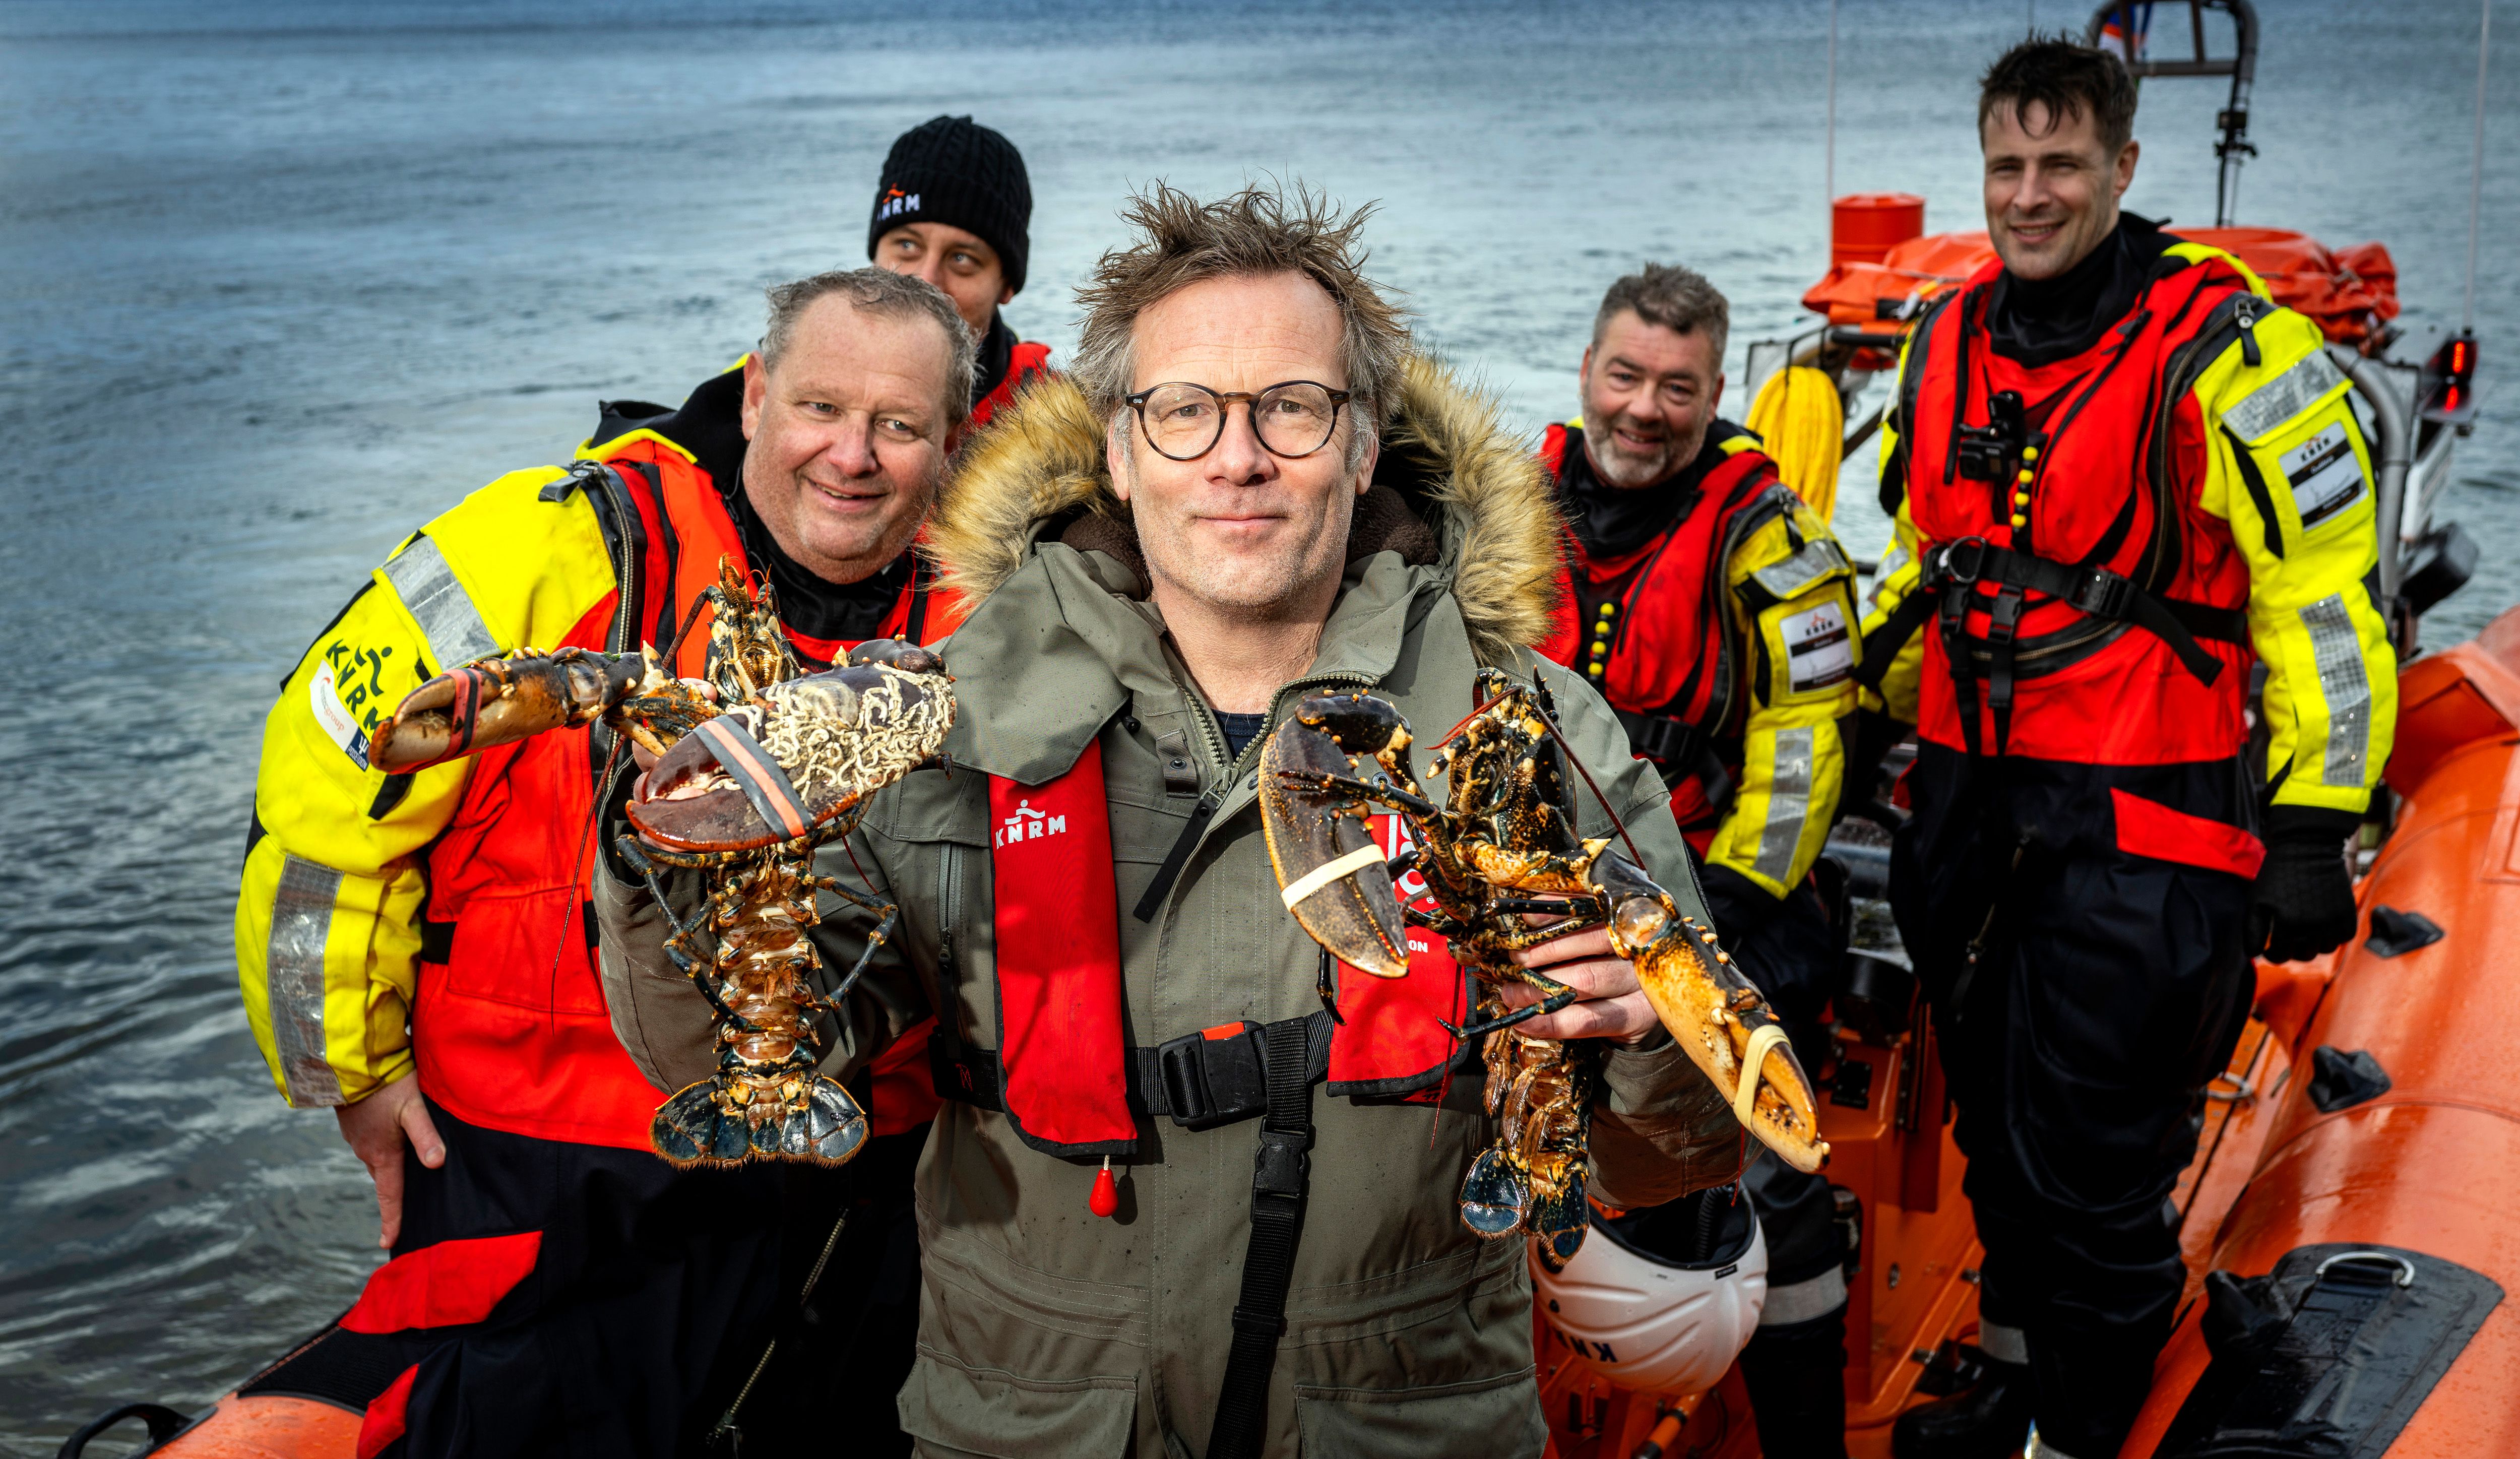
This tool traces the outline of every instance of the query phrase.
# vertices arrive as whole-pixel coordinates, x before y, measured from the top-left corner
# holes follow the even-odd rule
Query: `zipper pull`
[[[2254,369],[2262,365],[2262,353],[2254,335],[2257,302],[2254,295],[2242,295],[2235,307],[2235,318],[2239,327],[2244,366]]]

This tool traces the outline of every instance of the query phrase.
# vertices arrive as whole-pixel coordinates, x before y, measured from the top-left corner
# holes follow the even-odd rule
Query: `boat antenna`
[[[1839,0],[1830,0],[1827,47],[1824,161],[1824,207],[1829,209],[1833,230],[1834,183],[1834,129]]]
[[[2481,0],[2479,62],[2471,181],[2471,200],[2462,322],[2462,333],[2473,334],[2480,221],[2482,175],[2484,155],[2487,86],[2492,0]]]

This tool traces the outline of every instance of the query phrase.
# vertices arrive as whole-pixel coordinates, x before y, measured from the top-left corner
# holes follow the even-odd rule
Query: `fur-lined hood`
[[[1546,638],[1562,589],[1560,521],[1546,474],[1528,446],[1502,425],[1495,401],[1458,382],[1447,370],[1422,355],[1408,360],[1396,408],[1383,430],[1373,488],[1360,500],[1351,535],[1351,560],[1377,551],[1398,551],[1410,561],[1435,563],[1451,588],[1478,658],[1495,664]],[[1104,462],[1103,430],[1081,390],[1063,376],[1040,376],[966,447],[929,524],[926,550],[943,567],[943,586],[975,603],[1006,584],[1043,536],[1112,553],[1146,577],[1125,505],[1113,493]]]

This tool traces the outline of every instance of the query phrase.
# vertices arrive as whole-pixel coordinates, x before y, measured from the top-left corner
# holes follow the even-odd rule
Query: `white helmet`
[[[1767,1291],[1768,1252],[1746,1196],[1730,1185],[1614,1216],[1594,1208],[1591,1236],[1560,1272],[1552,1274],[1535,1259],[1532,1263],[1535,1298],[1558,1342],[1589,1367],[1621,1387],[1642,1392],[1698,1393],[1715,1386],[1755,1332]]]

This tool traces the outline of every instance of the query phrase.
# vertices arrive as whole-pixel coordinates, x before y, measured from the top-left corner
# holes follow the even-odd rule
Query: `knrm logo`
[[[995,831],[994,847],[1002,848],[1010,844],[1063,833],[1067,828],[1067,818],[1064,814],[1053,815],[1031,809],[1027,800],[1019,800],[1017,807]]]

